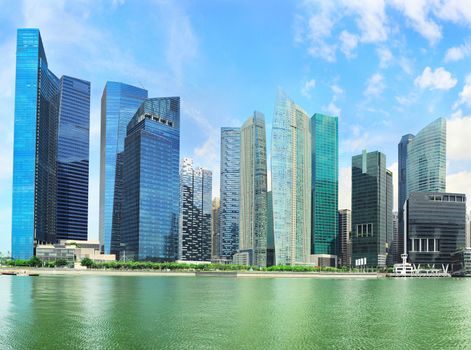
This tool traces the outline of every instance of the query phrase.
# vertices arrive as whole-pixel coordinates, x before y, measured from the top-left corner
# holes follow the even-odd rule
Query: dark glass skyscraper
[[[396,261],[399,261],[400,255],[404,253],[404,229],[403,210],[404,204],[407,199],[407,162],[408,146],[414,137],[415,136],[411,134],[407,134],[402,136],[401,140],[398,145],[398,240],[396,245],[398,254]]]
[[[140,105],[148,96],[147,90],[117,82],[106,82],[101,101],[101,133],[100,156],[100,203],[99,234],[101,249],[105,254],[119,253],[121,240],[120,236],[121,218],[123,176],[123,161],[124,141],[128,124]]]
[[[211,200],[212,196],[212,174],[210,170],[199,168],[194,168],[191,158],[183,158],[181,165],[180,182],[180,214],[179,237],[179,259],[190,261],[211,261],[211,218],[212,204]]]
[[[221,259],[232,260],[233,256],[239,248],[239,216],[240,206],[239,202],[240,186],[240,128],[230,127],[223,127],[221,130],[221,153],[220,176],[220,243],[221,247],[220,249]]]
[[[88,192],[89,170],[89,137],[90,115],[90,82],[65,76],[60,80],[60,99],[57,164],[57,239],[87,240],[88,224]]]
[[[368,153],[364,150],[363,153],[352,158],[352,264],[354,265],[356,259],[367,258],[367,266],[375,267],[378,266],[385,266],[388,252],[389,243],[392,239],[392,232],[393,228],[392,219],[393,196],[392,181],[392,173],[386,169],[386,156],[382,153],[376,151]]]
[[[123,156],[123,192],[121,228],[121,240],[124,246],[122,254],[131,259],[138,260],[168,261],[177,259],[178,240],[179,192],[180,101],[179,97],[149,98],[143,102],[128,124]]]
[[[88,201],[88,180],[85,188],[81,188],[81,183],[77,183],[77,192],[65,194],[65,183],[76,175],[63,170],[62,166],[71,146],[65,134],[58,128],[79,113],[83,121],[89,119],[89,92],[79,93],[68,84],[79,79],[65,77],[58,79],[49,69],[39,29],[19,29],[17,35],[17,51],[16,74],[14,143],[12,223],[12,257],[19,259],[28,259],[34,254],[34,242],[53,242],[58,238],[71,232],[63,229],[74,220],[74,211],[63,211],[64,207],[67,203],[63,196],[69,195],[70,201],[81,201],[77,193],[84,190]],[[86,160],[88,163],[88,129],[77,138],[86,138]],[[88,176],[88,165],[85,173],[80,172],[79,176]]]
[[[340,248],[338,232],[338,118],[315,113],[311,118],[312,154],[312,219],[311,254],[321,254],[340,255]]]

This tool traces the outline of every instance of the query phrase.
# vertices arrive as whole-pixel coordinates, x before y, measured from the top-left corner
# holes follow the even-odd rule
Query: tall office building
[[[194,168],[192,159],[184,157],[181,163],[180,182],[180,213],[179,236],[179,259],[190,261],[211,261],[211,217],[212,205],[211,201],[212,195],[212,175],[211,171],[200,168]]]
[[[409,144],[415,136],[411,134],[407,134],[402,136],[401,140],[398,145],[398,213],[398,232],[397,249],[399,253],[399,257],[394,261],[399,262],[400,255],[404,253],[404,218],[403,214],[404,210],[403,208],[406,200],[407,200],[407,162],[408,148]]]
[[[443,118],[439,118],[420,131],[410,142],[407,148],[407,167],[406,171],[407,183],[407,197],[413,192],[444,192],[446,189],[446,120]]]
[[[393,199],[392,178],[392,173],[386,169],[386,156],[382,153],[376,151],[367,153],[365,149],[361,155],[354,156],[352,159],[352,264],[354,265],[356,260],[366,258],[366,264],[368,267],[385,266],[388,252],[388,245],[391,240],[393,227],[392,218]]]
[[[249,264],[259,266],[265,267],[267,263],[267,183],[266,134],[264,117],[262,113],[258,112],[254,112],[253,116],[250,116],[241,128],[240,149],[240,229],[239,252],[245,251],[250,255]]]
[[[137,260],[168,261],[177,259],[178,239],[178,228],[180,189],[179,176],[180,116],[180,97],[147,98],[135,113],[128,125],[123,156],[123,198],[121,239],[123,243],[123,255],[130,259]]]
[[[276,265],[285,265],[304,264],[309,262],[311,247],[311,144],[310,118],[304,111],[286,96],[284,92],[279,90],[277,96],[273,121],[271,149],[272,184],[275,252]]]
[[[141,104],[148,96],[147,90],[117,82],[107,82],[105,86],[101,100],[101,132],[100,155],[100,197],[99,220],[99,235],[101,250],[106,254],[119,254],[121,240],[120,235],[123,177],[123,155],[127,126]]]
[[[89,140],[90,118],[90,82],[65,76],[60,80],[60,101],[58,135],[57,174],[57,224],[56,231],[58,240],[87,240],[88,234],[88,194],[89,172]]]
[[[393,227],[392,240],[392,244],[390,248],[390,253],[387,257],[391,256],[390,260],[388,262],[389,265],[393,265],[393,264],[401,259],[401,254],[404,252],[400,250],[399,243],[400,242],[399,237],[399,219],[398,212],[393,212]]]
[[[220,202],[220,198],[219,197],[215,197],[212,202],[212,233],[211,250],[212,248],[211,257],[213,259],[219,259],[220,257],[220,252],[219,250],[220,246],[219,223]]]
[[[407,229],[407,244],[408,256],[412,264],[439,265],[435,267],[441,267],[440,264],[452,264],[451,254],[457,250],[465,247],[466,215],[466,196],[463,194],[439,192],[411,192],[406,203],[406,210],[405,217]]]
[[[221,151],[220,174],[220,253],[221,259],[232,260],[233,256],[239,248],[239,215],[240,207],[239,203],[240,185],[240,128],[224,127],[221,130]]]
[[[267,194],[267,266],[271,266],[275,265],[275,247],[274,239],[273,216],[273,204],[272,191],[268,191]]]
[[[338,210],[338,222],[340,247],[339,251],[340,265],[343,266],[351,266],[351,210],[346,209]]]
[[[326,254],[335,256],[339,255],[340,245],[338,233],[338,118],[315,113],[311,119],[312,153],[312,216],[311,239],[311,254]]]
[[[84,81],[64,76],[59,80],[49,69],[39,29],[19,29],[17,33],[15,106],[12,217],[12,257],[19,259],[29,259],[34,253],[34,242],[54,242],[60,237],[69,237],[72,227],[80,230],[79,236],[86,235],[81,226],[83,218],[81,206],[87,206],[88,194],[88,180],[85,186],[82,176],[88,179],[88,129],[84,131],[74,139],[78,149],[73,150],[74,146],[70,144],[65,130],[59,127],[70,123],[75,126],[87,124],[89,119],[89,83]],[[78,159],[87,163],[75,166],[69,162]],[[66,188],[68,182],[74,182],[76,186],[72,189]],[[75,213],[80,216],[75,223]],[[82,192],[87,199],[82,201]]]
[[[398,145],[399,174],[398,185],[399,183],[398,222],[399,226],[398,245],[399,257],[404,251],[404,221],[403,206],[409,195],[413,192],[446,191],[446,120],[443,118],[439,118],[425,127],[415,136],[411,134],[404,135]]]

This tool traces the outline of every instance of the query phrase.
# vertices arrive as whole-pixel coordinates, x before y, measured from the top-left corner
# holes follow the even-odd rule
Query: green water
[[[42,276],[34,277],[0,276],[0,349],[263,349],[446,349],[471,348],[471,279],[348,280],[290,279],[248,279],[197,277]]]

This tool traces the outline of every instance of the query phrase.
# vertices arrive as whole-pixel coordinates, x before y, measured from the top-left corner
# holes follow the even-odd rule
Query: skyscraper
[[[240,128],[224,127],[221,130],[221,152],[220,175],[220,198],[221,202],[220,211],[220,249],[221,259],[232,260],[233,256],[239,248],[239,213],[240,207],[239,203],[240,185]]]
[[[179,191],[180,101],[179,97],[147,98],[135,113],[128,125],[123,156],[123,184],[122,231],[123,255],[130,259],[139,260],[167,261],[176,259],[178,243]]]
[[[386,169],[386,156],[382,153],[376,151],[367,153],[364,149],[363,154],[352,157],[352,264],[358,259],[366,258],[366,262],[368,267],[385,266],[388,252],[388,245],[391,240],[392,234],[392,212],[393,202],[392,179],[392,173]]]
[[[338,219],[338,118],[315,113],[311,119],[312,153],[312,207],[311,254],[320,254],[339,255]]]
[[[211,250],[212,248],[211,257],[213,259],[219,259],[220,255],[220,249],[219,251],[220,246],[219,221],[220,203],[220,199],[219,197],[215,197],[212,202],[212,235]]]
[[[402,136],[401,140],[398,145],[398,213],[398,238],[396,247],[399,254],[394,261],[399,262],[400,255],[404,253],[404,216],[403,211],[404,204],[407,199],[407,162],[408,148],[410,143],[415,136],[411,134],[407,134]]]
[[[407,249],[410,262],[414,264],[423,264],[430,265],[437,264],[437,268],[441,268],[440,264],[451,264],[451,254],[457,250],[465,247],[466,239],[466,194],[438,192],[411,192],[406,203],[406,211],[405,215],[407,230]]]
[[[259,112],[254,112],[253,116],[249,117],[243,125],[241,129],[240,148],[240,232],[239,251],[247,251],[251,257],[248,264],[265,267],[267,263],[267,170],[266,147],[266,138],[265,123],[263,114]]]
[[[274,239],[273,216],[273,204],[272,191],[268,191],[267,194],[267,266],[271,266],[275,265],[275,247]]]
[[[200,168],[194,168],[191,158],[183,158],[181,163],[180,182],[180,213],[179,236],[179,259],[190,261],[211,261],[211,217],[212,205],[211,201],[212,195],[212,175],[211,171]]]
[[[347,209],[343,209],[338,211],[339,240],[340,244],[339,254],[340,262],[341,266],[351,266],[351,211]]]
[[[274,229],[276,265],[290,265],[308,263],[311,249],[311,143],[310,120],[308,114],[287,97],[283,91],[279,90],[277,96],[272,131],[271,154],[273,206]]]
[[[404,135],[398,145],[399,177],[398,226],[398,245],[399,257],[404,251],[404,225],[403,206],[411,192],[446,191],[446,120],[443,118],[439,118],[425,127],[415,136],[411,134]]]
[[[89,171],[89,140],[90,118],[90,83],[79,79],[63,76],[60,81],[60,101],[58,135],[57,174],[57,239],[64,239],[87,240],[88,234],[88,193]]]
[[[429,192],[433,191],[442,192],[446,191],[446,120],[443,118],[439,118],[420,131],[410,142],[407,148],[408,153],[407,158],[407,168],[406,172],[407,180],[407,197],[412,192]]]
[[[14,141],[12,221],[12,256],[17,259],[28,259],[34,254],[34,242],[55,242],[58,237],[70,237],[71,229],[78,230],[79,237],[86,236],[86,217],[81,214],[88,211],[88,128],[79,134],[73,141],[67,137],[66,130],[59,127],[68,123],[86,125],[89,121],[89,83],[65,76],[59,80],[49,69],[39,29],[19,29],[17,35]],[[77,168],[73,166],[75,174],[68,173],[70,163],[64,165],[73,158],[84,162]],[[66,188],[68,182],[74,182],[75,188]],[[73,222],[77,213],[79,217],[77,222]],[[85,220],[85,232],[82,228]],[[81,92],[80,86],[85,88]]]
[[[140,105],[148,96],[147,90],[117,82],[106,82],[101,101],[101,132],[100,155],[100,203],[99,234],[101,249],[106,254],[119,254],[121,240],[120,236],[121,220],[123,160],[124,142],[126,135],[126,129],[131,119]]]
[[[393,226],[392,241],[392,245],[390,248],[390,253],[387,257],[391,256],[391,260],[387,263],[391,265],[394,263],[400,260],[401,256],[401,254],[404,252],[399,249],[399,242],[400,244],[399,235],[399,225],[398,212],[393,212]]]

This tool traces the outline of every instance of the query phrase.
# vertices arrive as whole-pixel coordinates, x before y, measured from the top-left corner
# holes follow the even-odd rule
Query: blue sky
[[[405,0],[305,1],[301,2],[277,1],[127,1],[123,0],[37,1],[2,0],[0,20],[0,252],[10,251],[12,153],[13,137],[16,28],[37,26],[41,31],[50,69],[59,76],[64,74],[92,81],[91,121],[89,238],[98,238],[98,213],[100,98],[106,80],[121,81],[148,89],[150,97],[181,95],[182,118],[181,155],[193,157],[195,164],[213,169],[215,196],[219,188],[219,127],[238,126],[255,110],[263,111],[267,121],[269,141],[276,89],[281,86],[290,97],[310,114],[317,112],[339,115],[340,171],[339,207],[350,207],[350,158],[364,149],[383,151],[397,182],[397,144],[402,134],[415,133],[439,116],[448,118],[447,181],[448,190],[464,192],[471,196],[471,155],[468,139],[471,135],[471,4],[461,0],[409,1]]]

